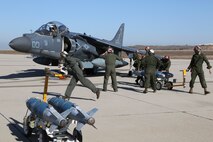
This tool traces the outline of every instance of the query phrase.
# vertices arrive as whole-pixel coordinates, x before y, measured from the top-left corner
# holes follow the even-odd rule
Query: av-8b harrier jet
[[[121,51],[125,51],[128,55],[136,51],[136,49],[128,47],[124,47],[123,44],[124,26],[124,22],[120,27],[112,40],[99,39],[88,35],[79,33],[71,32],[69,30],[65,25],[61,23],[56,21],[52,21],[42,25],[39,29],[32,33],[27,33],[20,37],[13,39],[9,44],[10,47],[15,50],[21,52],[28,53],[32,54],[34,58],[33,61],[39,64],[46,65],[51,65],[56,66],[59,64],[60,54],[63,50],[67,52],[74,57],[78,58],[83,62],[84,68],[92,72],[96,71],[99,68],[105,68],[105,63],[103,58],[100,58],[100,54],[104,53],[110,45],[114,49],[114,53],[121,56]],[[121,67],[127,65],[128,63],[124,61],[116,61],[116,67]]]

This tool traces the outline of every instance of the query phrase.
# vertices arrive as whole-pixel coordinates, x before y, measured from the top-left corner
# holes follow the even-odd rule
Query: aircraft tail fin
[[[117,32],[113,39],[111,41],[112,43],[120,47],[123,45],[123,41],[124,29],[124,25],[126,24],[122,23]]]

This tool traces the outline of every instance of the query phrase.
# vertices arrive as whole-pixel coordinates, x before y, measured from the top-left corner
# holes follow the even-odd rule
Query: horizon
[[[209,0],[181,0],[177,1],[173,0],[146,0],[124,1],[119,0],[115,1],[110,0],[106,1],[100,1],[96,0],[88,1],[61,1],[57,3],[52,3],[52,1],[40,1],[42,0],[32,1],[22,0],[22,2],[9,0],[1,4],[0,13],[2,12],[0,28],[1,33],[0,44],[0,49],[10,49],[8,43],[15,38],[23,35],[21,34],[33,32],[42,25],[50,21],[58,21],[64,24],[69,28],[71,32],[86,33],[100,39],[111,40],[114,36],[121,24],[125,23],[123,46],[134,46],[138,45],[151,46],[192,45],[200,45],[209,43],[213,43],[213,21],[212,17],[213,11],[212,7],[213,1]]]

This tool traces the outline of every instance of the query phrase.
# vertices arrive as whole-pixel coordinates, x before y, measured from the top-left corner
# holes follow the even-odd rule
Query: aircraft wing
[[[118,51],[123,51],[127,53],[127,54],[136,52],[137,50],[137,49],[132,47],[124,46],[117,44],[112,41],[105,40],[103,39],[99,39],[91,36],[83,35],[78,35],[81,36],[83,38],[87,40],[87,42],[91,44],[97,48],[99,48],[105,51],[106,51],[108,46],[111,46],[115,51],[120,52]],[[144,54],[147,52],[143,51],[139,51],[140,54]]]

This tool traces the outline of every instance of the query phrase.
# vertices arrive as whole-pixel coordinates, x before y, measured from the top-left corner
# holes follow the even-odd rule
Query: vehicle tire
[[[139,83],[140,87],[143,88],[144,86],[144,81],[141,79],[140,78]]]
[[[173,83],[170,81],[165,84],[165,85],[168,90],[172,90],[173,88]]]
[[[75,130],[77,129],[75,128],[74,127],[73,134],[74,138],[80,142],[83,142],[82,131]]]
[[[26,116],[28,117],[24,117],[23,122],[23,129],[24,133],[27,137],[31,136],[33,129],[29,126],[30,120],[30,116]]]
[[[162,83],[159,81],[157,81],[156,84],[156,88],[157,90],[161,90],[162,88]]]
[[[128,74],[129,77],[132,77],[132,73],[133,75],[132,71],[129,71]]]

